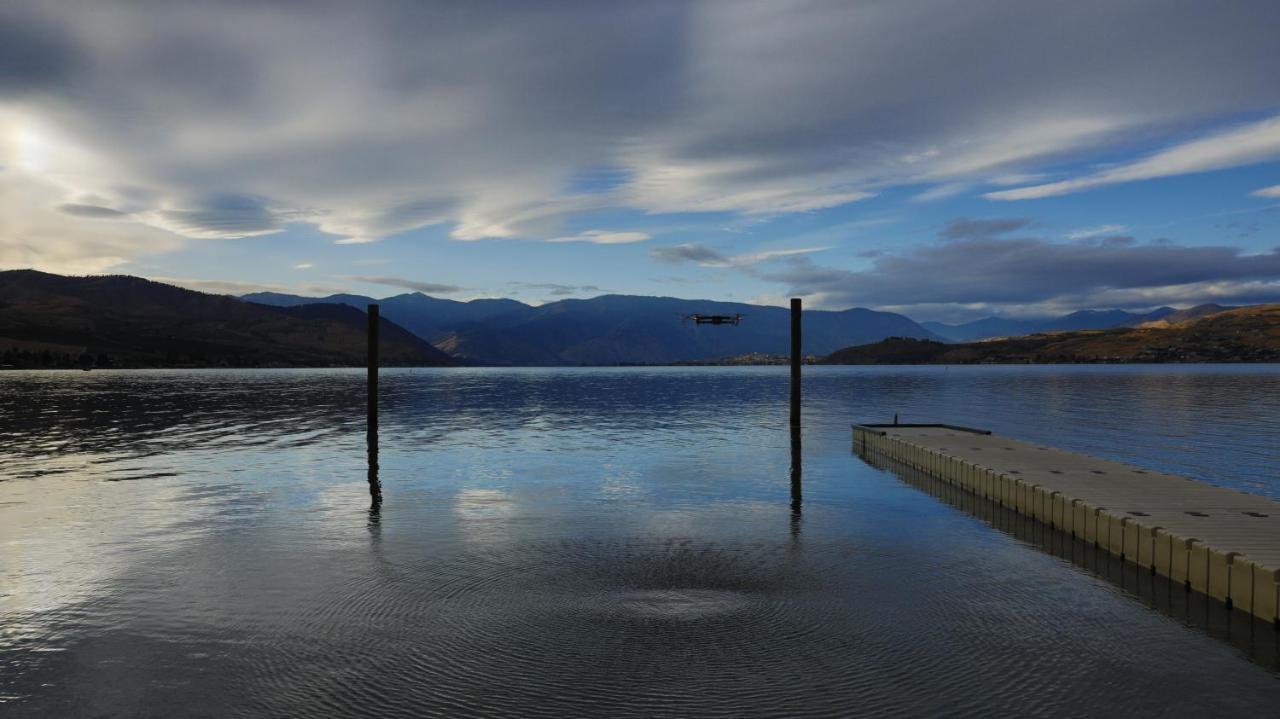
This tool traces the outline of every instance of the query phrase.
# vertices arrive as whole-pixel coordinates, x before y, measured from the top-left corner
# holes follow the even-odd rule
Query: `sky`
[[[211,292],[363,293],[381,297],[415,290],[447,298],[510,297],[534,303],[620,292],[780,304],[795,295],[814,308],[870,307],[902,312],[918,320],[962,321],[990,315],[1039,316],[1085,309],[1280,302],[1280,4],[1274,0],[1033,3],[983,0],[609,2],[241,1],[0,1],[0,269],[31,268],[66,274],[133,274]]]

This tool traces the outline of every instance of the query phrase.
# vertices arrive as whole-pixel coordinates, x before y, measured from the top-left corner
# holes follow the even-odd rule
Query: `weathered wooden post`
[[[802,353],[802,332],[801,321],[802,307],[800,298],[792,298],[790,303],[791,311],[791,359],[790,424],[794,427],[799,427],[801,423],[801,375]]]
[[[376,435],[378,408],[377,394],[378,390],[379,342],[378,334],[379,328],[379,304],[370,304],[367,309],[368,325],[367,337],[368,341],[367,398],[367,412],[369,432],[371,437]]]
[[[792,530],[793,538],[798,537],[802,502],[801,393],[802,335],[801,319],[802,303],[801,298],[791,298],[791,358],[790,413],[791,454],[791,492]]]
[[[368,475],[371,496],[375,505],[379,504],[381,499],[381,489],[378,474],[378,395],[379,363],[379,329],[380,321],[379,304],[370,304],[367,308],[368,327],[367,332],[368,347],[367,352],[367,429]]]

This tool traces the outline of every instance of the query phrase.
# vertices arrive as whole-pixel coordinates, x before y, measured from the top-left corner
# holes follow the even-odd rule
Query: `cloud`
[[[949,240],[982,238],[991,237],[1004,234],[1027,227],[1031,224],[1031,220],[1026,218],[1012,218],[972,219],[961,218],[950,221],[940,233],[941,237]]]
[[[212,280],[177,277],[152,276],[147,279],[206,293],[237,296],[259,292],[271,292],[309,296],[324,296],[346,292],[348,288],[319,284],[285,285],[273,283],[265,283],[242,281]]]
[[[1080,240],[1093,238],[1106,235],[1116,235],[1126,230],[1128,226],[1121,224],[1106,224],[1094,227],[1080,228],[1072,231],[1066,234],[1066,238],[1070,240]]]
[[[556,238],[549,241],[562,243],[567,242],[584,242],[598,244],[627,244],[650,240],[652,236],[647,233],[636,231],[615,231],[589,230],[575,235]]]
[[[1280,185],[1276,185],[1257,190],[1251,193],[1251,196],[1263,198],[1280,198]]]
[[[1139,161],[1120,165],[1086,176],[1044,184],[987,193],[985,197],[998,200],[1012,200],[1035,199],[1077,192],[1113,184],[1202,172],[1268,161],[1280,157],[1280,117],[1272,117],[1261,121],[1223,131],[1192,141],[1170,147]]]
[[[807,247],[764,251],[733,256],[728,260],[732,266],[749,266],[776,259],[810,254],[828,250],[828,247]]]
[[[0,94],[19,94],[40,90],[67,80],[73,76],[84,60],[70,34],[56,23],[12,8],[0,9]]]
[[[301,270],[314,268],[314,263],[305,262],[303,263],[294,264],[293,269]]]
[[[116,219],[125,217],[129,214],[119,210],[95,205],[72,203],[65,203],[56,208],[61,212],[76,217],[106,219]]]
[[[694,263],[708,267],[726,267],[747,268],[771,260],[823,251],[830,248],[824,247],[796,248],[772,250],[736,255],[727,255],[699,244],[689,243],[653,248],[649,254],[656,260],[670,264]]]
[[[260,198],[230,193],[220,193],[203,198],[182,209],[166,209],[157,211],[157,224],[187,237],[206,239],[234,239],[278,233],[283,229],[281,217],[267,207]]]
[[[373,284],[383,285],[408,289],[428,294],[451,294],[463,291],[465,288],[453,285],[418,281],[390,276],[344,275],[343,279]]]
[[[1280,6],[1268,0],[1234,3],[1230,13],[1205,3],[1013,3],[990,0],[866,4],[829,0],[777,3],[465,3],[444,14],[434,4],[377,1],[300,6],[265,3],[108,3],[88,14],[75,4],[13,0],[0,18],[0,164],[49,189],[48,208],[98,197],[96,205],[128,212],[142,232],[101,245],[102,232],[81,234],[81,217],[61,213],[42,219],[82,252],[41,253],[49,269],[127,261],[156,251],[155,236],[209,239],[266,235],[294,221],[309,224],[349,244],[370,242],[426,225],[445,224],[453,239],[560,238],[579,214],[612,207],[644,213],[703,212],[757,216],[808,212],[858,201],[897,186],[913,185],[923,194],[1040,173],[1069,157],[1184,130],[1192,124],[1280,105],[1275,79],[1257,68],[1280,66],[1280,44],[1273,42]],[[1084,185],[1234,163],[1272,151],[1266,141],[1225,134],[1203,149],[1191,148],[1084,179]],[[30,240],[6,231],[0,250],[14,257]],[[596,168],[610,168],[604,181],[582,181]]]
[[[988,178],[987,182],[994,185],[1003,186],[1023,185],[1036,182],[1040,182],[1047,179],[1048,175],[1044,173],[1010,173],[1012,174],[999,175]]]
[[[64,192],[61,187],[18,169],[0,170],[0,268],[29,268],[71,274],[95,274],[120,268],[141,255],[165,253],[180,248],[183,241],[172,233],[134,222],[132,218],[122,217],[109,221],[75,212],[68,213],[59,202]]]
[[[789,294],[815,296],[825,305],[842,307],[864,305],[900,307],[978,305],[989,309],[1051,304],[1064,307],[1146,306],[1156,299],[1173,302],[1180,292],[1190,294],[1179,301],[1210,296],[1216,300],[1257,301],[1260,296],[1280,300],[1280,291],[1267,294],[1270,289],[1280,290],[1280,250],[1253,255],[1232,247],[1134,243],[1131,238],[1085,244],[1056,242],[1033,238],[977,238],[920,247],[904,253],[882,255],[864,272],[818,266],[806,257],[792,259],[784,269],[756,274],[758,278],[787,285]]]
[[[953,198],[963,194],[968,191],[973,187],[973,183],[966,181],[958,181],[939,184],[917,194],[910,199],[915,202],[929,202]]]
[[[875,196],[874,192],[838,186],[849,182],[839,177],[783,178],[772,177],[783,170],[768,165],[738,160],[713,163],[704,161],[691,163],[672,156],[637,154],[632,156],[633,181],[622,189],[628,204],[661,213],[701,212],[741,212],[750,215],[804,212],[840,206]]]
[[[552,283],[508,282],[507,286],[528,289],[546,290],[550,296],[567,296],[585,293],[602,293],[606,291],[595,285],[571,285]]]
[[[728,256],[699,244],[688,243],[668,246],[657,247],[650,249],[650,254],[654,259],[671,264],[693,263],[722,266],[728,262]]]

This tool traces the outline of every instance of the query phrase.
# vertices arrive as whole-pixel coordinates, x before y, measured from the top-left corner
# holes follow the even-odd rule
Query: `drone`
[[[709,324],[714,325],[724,325],[726,324],[739,325],[743,318],[743,314],[727,315],[705,315],[704,314],[689,314],[681,315],[682,322],[692,320],[697,325]]]

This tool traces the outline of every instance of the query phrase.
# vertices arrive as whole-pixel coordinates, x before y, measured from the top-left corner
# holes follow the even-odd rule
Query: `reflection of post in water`
[[[367,435],[368,446],[367,453],[367,461],[368,465],[367,474],[371,503],[371,520],[376,520],[376,514],[380,509],[382,498],[381,486],[379,476],[378,451],[378,437],[376,424],[372,424]]]
[[[791,493],[791,529],[793,537],[799,536],[802,507],[802,450],[801,429],[799,425],[791,425],[791,460],[790,471]]]
[[[371,522],[375,519],[381,503],[381,487],[378,472],[378,390],[379,344],[378,333],[380,320],[379,315],[379,306],[371,303],[368,307],[368,327],[367,423],[368,480],[371,499]]]

